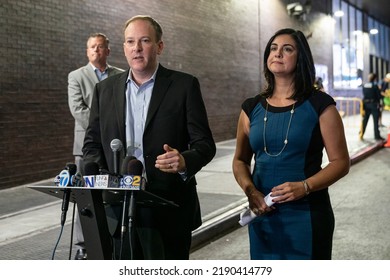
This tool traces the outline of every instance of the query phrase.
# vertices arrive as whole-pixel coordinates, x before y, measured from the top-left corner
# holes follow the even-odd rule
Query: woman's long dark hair
[[[267,44],[264,54],[264,60],[263,64],[264,70],[264,74],[267,84],[265,90],[262,94],[263,96],[268,97],[272,96],[274,90],[275,84],[275,78],[273,73],[268,69],[267,62],[270,52],[271,45],[274,40],[277,36],[287,34],[291,36],[295,42],[297,47],[298,51],[297,63],[295,71],[294,84],[295,89],[291,98],[295,100],[301,100],[306,98],[310,95],[314,88],[315,74],[315,68],[313,59],[311,51],[308,43],[305,36],[301,31],[288,28],[286,28],[278,31],[272,36]]]

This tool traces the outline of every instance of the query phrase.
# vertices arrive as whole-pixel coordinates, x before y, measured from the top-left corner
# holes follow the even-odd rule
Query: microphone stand
[[[134,189],[131,187],[135,181],[133,176],[138,176],[137,181],[138,185],[135,186],[140,188],[143,164],[133,156],[129,156],[125,158],[123,165],[123,172],[124,176],[123,181],[124,187],[126,188],[130,186],[130,189],[124,190],[124,194],[122,214],[121,242],[120,257],[122,259],[122,255],[125,238],[125,234],[129,234],[128,235],[130,254],[130,259],[133,259],[134,250],[133,245],[133,237],[134,233],[133,226],[133,222],[135,215],[136,202]],[[132,178],[124,178],[129,175]]]
[[[128,228],[130,235],[129,239],[130,247],[130,256],[132,260],[133,258],[133,243],[134,237],[133,239],[134,233],[133,226],[133,222],[135,218],[136,201],[135,198],[135,192],[136,191],[132,190],[129,192],[131,193],[130,200],[128,218]]]
[[[123,203],[122,210],[121,229],[120,249],[120,253],[119,257],[120,261],[122,258],[122,254],[124,245],[125,235],[128,231],[128,217],[129,209],[128,207],[130,198],[129,197],[129,192],[127,189],[124,193]]]
[[[136,204],[134,190],[126,190],[124,192],[123,207],[122,211],[121,238],[120,255],[120,259],[122,259],[122,254],[124,245],[125,235],[129,234],[130,255],[130,259],[133,259],[133,223],[135,215],[135,206]]]
[[[66,188],[65,189],[63,195],[62,211],[61,218],[61,226],[64,226],[66,219],[70,197],[70,189]]]
[[[119,175],[119,160],[118,151],[113,151],[114,167],[114,175],[117,176]]]

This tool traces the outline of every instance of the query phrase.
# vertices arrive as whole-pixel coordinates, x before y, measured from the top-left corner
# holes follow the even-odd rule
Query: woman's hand
[[[259,191],[254,189],[251,193],[248,194],[249,207],[252,211],[254,213],[257,215],[261,215],[269,212],[275,209],[273,206],[269,207],[267,205],[264,199],[265,196],[260,192]]]
[[[300,182],[286,182],[273,188],[272,188],[271,192],[275,198],[273,199],[275,203],[283,203],[291,201],[297,200],[307,195],[308,194],[306,193],[310,191],[309,187],[307,191],[306,190],[306,189],[303,182],[299,181]]]

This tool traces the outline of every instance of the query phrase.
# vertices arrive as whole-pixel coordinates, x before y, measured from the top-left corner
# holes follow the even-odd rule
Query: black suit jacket
[[[143,152],[148,183],[145,190],[174,202],[181,207],[176,211],[169,212],[170,217],[164,217],[165,212],[158,211],[160,218],[165,220],[170,219],[174,223],[180,223],[184,229],[195,229],[201,225],[201,219],[198,196],[197,197],[195,174],[204,166],[211,161],[215,154],[216,148],[208,122],[206,111],[202,97],[199,83],[197,78],[188,74],[167,69],[159,65],[146,120],[143,138]],[[101,167],[113,171],[114,161],[113,154],[110,147],[110,142],[116,138],[126,144],[125,120],[126,96],[125,98],[126,81],[130,71],[110,77],[97,84],[95,88],[90,117],[83,148],[85,162],[90,161],[98,162]],[[183,181],[179,174],[171,174],[162,172],[154,167],[157,156],[164,153],[163,147],[164,143],[179,150],[185,159],[187,170],[187,180]]]

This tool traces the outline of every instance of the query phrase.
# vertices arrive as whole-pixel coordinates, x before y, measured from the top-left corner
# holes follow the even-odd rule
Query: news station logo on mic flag
[[[95,175],[89,175],[87,176],[83,176],[84,180],[84,187],[91,188],[95,187]]]
[[[124,175],[123,178],[121,178],[119,187],[122,188],[133,190],[140,190],[141,188],[141,184],[142,180],[141,176],[137,175]]]
[[[61,187],[65,187],[69,185],[70,185],[70,174],[68,170],[62,170],[59,175],[59,179],[58,186]]]
[[[60,182],[60,175],[57,175],[54,179],[54,184],[55,186],[59,186]]]
[[[75,185],[80,186],[84,185],[83,184],[83,180],[80,172],[77,175],[77,168],[75,164],[71,163],[67,163],[65,169],[60,172],[54,179],[54,184],[59,187],[66,187]]]
[[[114,176],[106,174],[104,175],[96,175],[95,180],[95,188],[118,188],[119,182],[119,180],[117,176]]]

